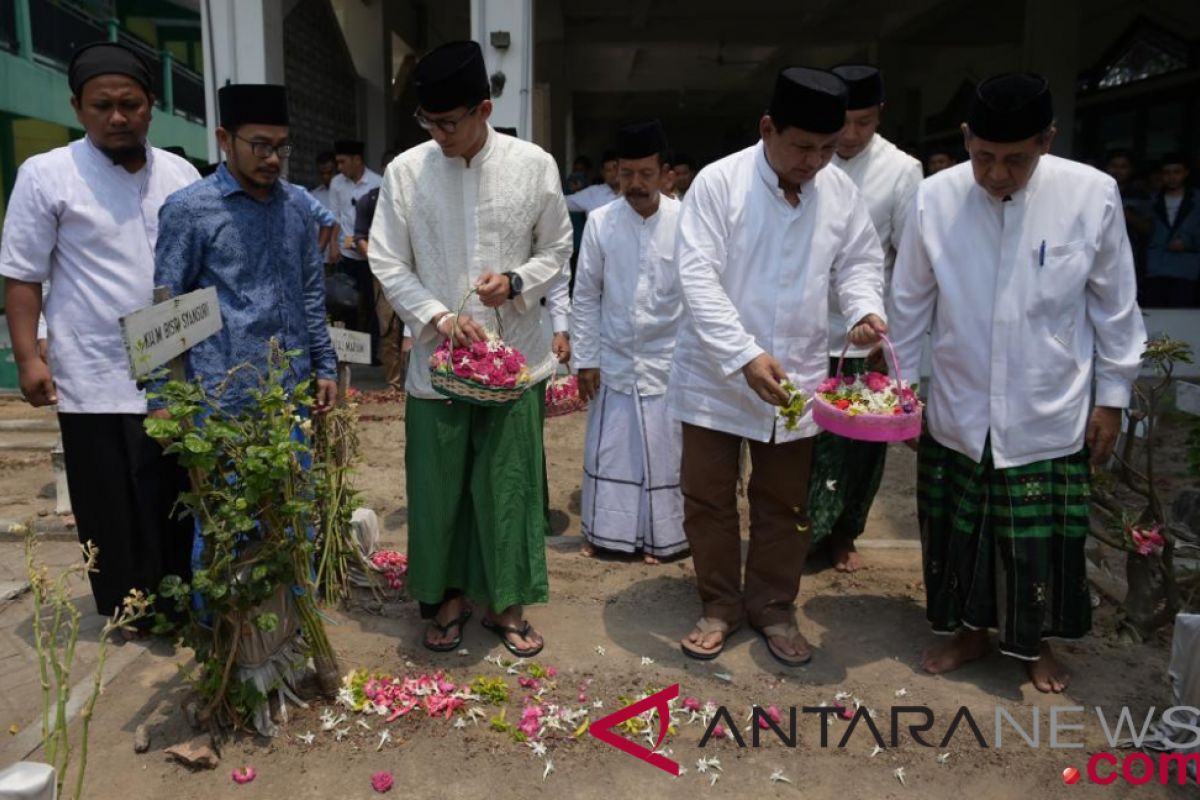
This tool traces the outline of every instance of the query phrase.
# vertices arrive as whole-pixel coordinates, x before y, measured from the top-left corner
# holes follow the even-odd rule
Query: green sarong
[[[455,401],[408,398],[406,405],[406,482],[409,507],[408,592],[418,602],[435,606],[457,591],[500,612],[510,606],[547,602],[548,586],[544,536],[546,522],[543,494],[543,439],[540,407],[544,404],[544,382],[528,389],[514,404],[502,407],[483,407]]]
[[[809,491],[809,512],[812,529],[812,544],[814,548],[831,535],[853,540],[864,532],[869,510],[880,485],[886,460],[887,445],[883,443],[857,441],[822,431],[815,440]],[[865,358],[846,358],[843,367],[843,375],[857,375],[868,371]],[[838,358],[830,358],[830,374],[836,374]]]
[[[950,633],[965,628],[999,630],[1001,652],[1025,660],[1037,659],[1041,641],[1046,638],[1081,638],[1091,627],[1091,606],[1084,551],[1089,521],[1090,475],[1086,448],[1072,455],[1005,469],[994,468],[989,442],[979,463],[942,445],[927,434],[922,437],[918,457],[918,514],[921,532],[928,619],[936,633]]]

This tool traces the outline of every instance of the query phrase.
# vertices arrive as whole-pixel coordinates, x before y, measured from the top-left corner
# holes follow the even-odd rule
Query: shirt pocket
[[[1092,252],[1088,242],[1080,240],[1058,245],[1040,245],[1031,249],[1030,261],[1032,266],[1032,300],[1029,311],[1033,316],[1058,317],[1078,303],[1084,291],[1092,260]]]

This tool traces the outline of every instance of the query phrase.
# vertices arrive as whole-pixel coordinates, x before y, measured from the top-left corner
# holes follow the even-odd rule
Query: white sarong
[[[681,424],[670,416],[664,395],[646,396],[618,392],[602,385],[590,406],[585,444],[582,495],[582,533],[597,548],[629,553],[638,552],[660,557],[674,555],[688,548],[683,529],[683,502],[680,488]]]

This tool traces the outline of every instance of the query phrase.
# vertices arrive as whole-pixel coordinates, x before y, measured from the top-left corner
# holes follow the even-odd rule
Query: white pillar
[[[208,161],[217,161],[219,154],[215,133],[219,123],[216,91],[222,86],[231,83],[284,83],[283,30],[282,0],[203,0],[200,4],[205,73],[206,112],[209,137]]]
[[[532,131],[533,54],[534,50],[533,23],[533,0],[471,0],[471,37],[481,45],[489,77],[503,72],[505,84],[500,96],[493,98],[494,109],[491,119],[491,125],[516,128],[521,138],[530,139]],[[493,33],[508,33],[508,47],[495,47],[492,43]]]

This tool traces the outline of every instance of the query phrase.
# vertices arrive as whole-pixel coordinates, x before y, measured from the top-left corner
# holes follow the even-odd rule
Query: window
[[[1185,69],[1189,66],[1188,48],[1186,43],[1162,29],[1143,23],[1135,28],[1125,39],[1114,57],[1102,63],[1095,75],[1094,87],[1098,89],[1109,89]]]

